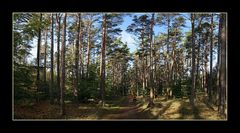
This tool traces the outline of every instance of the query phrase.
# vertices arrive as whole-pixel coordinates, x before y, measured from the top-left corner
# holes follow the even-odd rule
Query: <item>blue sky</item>
[[[137,48],[135,44],[136,43],[132,37],[132,35],[126,32],[127,26],[131,24],[132,22],[132,18],[130,16],[126,16],[123,18],[123,22],[121,26],[119,26],[122,30],[121,37],[121,41],[125,43],[126,42],[127,42],[129,49],[130,47],[130,52],[132,52]]]
[[[136,15],[138,16],[143,14],[145,13],[133,13],[132,17],[128,16],[123,17],[124,21],[121,26],[120,26],[122,30],[123,30],[121,34],[122,36],[121,35],[122,39],[122,42],[127,42],[129,48],[131,53],[135,51],[137,47],[135,40],[133,39],[134,37],[134,35],[130,34],[127,32],[126,31],[127,26],[131,24],[133,22],[132,19],[133,16]],[[165,26],[161,26],[161,28],[159,25],[155,26],[154,27],[154,31],[155,35],[159,35],[159,32],[167,32],[167,30]],[[183,33],[185,33],[185,32],[190,30],[191,27],[190,22],[189,20],[186,20],[186,26],[187,27],[183,28]],[[184,17],[189,17],[184,13],[182,13],[186,16]]]
[[[127,15],[123,17],[123,21],[122,25],[118,26],[122,29],[121,38],[122,42],[127,42],[129,48],[131,53],[135,51],[137,47],[137,42],[135,42],[134,38],[133,40],[134,35],[130,34],[127,31],[126,33],[127,26],[131,24],[133,22],[132,19],[133,16],[136,15],[138,16],[143,14],[145,13],[131,13],[132,15],[132,17],[131,17]],[[161,28],[158,26],[154,26],[154,31],[155,35],[159,35],[160,30],[162,32],[166,32],[166,27],[161,27]],[[33,44],[33,48],[31,52],[32,56],[32,57],[29,58],[33,59],[31,58],[36,58],[37,47],[36,46],[36,39],[34,39]],[[54,45],[54,53],[57,49],[56,48],[56,42]],[[188,28],[186,28],[185,27],[184,32],[188,30]],[[186,23],[190,24],[190,22],[188,22]],[[188,26],[189,27],[191,25],[188,25]]]
[[[136,49],[138,46],[137,47],[137,42],[133,39],[134,35],[127,33],[126,30],[127,26],[131,24],[133,22],[132,19],[133,16],[136,15],[138,16],[143,14],[145,13],[131,13],[132,17],[127,15],[123,17],[123,21],[122,25],[118,26],[122,29],[121,38],[122,42],[127,42],[129,48],[131,53],[133,53]],[[35,38],[32,45],[33,47],[33,48],[31,52],[32,56],[30,56],[29,60],[33,60],[31,59],[36,58],[37,48],[37,42]],[[159,32],[167,32],[166,29],[167,31],[166,27],[161,26],[161,28],[159,25],[155,26],[154,27],[154,31],[155,35],[159,35]],[[183,28],[183,33],[190,30],[191,27],[190,22],[189,20],[186,20],[186,26],[187,27]],[[57,50],[56,42],[55,41],[54,48],[54,52],[58,51]],[[185,13],[181,13],[186,17],[189,17],[189,15]],[[213,65],[215,65],[216,61],[215,62],[214,60]]]

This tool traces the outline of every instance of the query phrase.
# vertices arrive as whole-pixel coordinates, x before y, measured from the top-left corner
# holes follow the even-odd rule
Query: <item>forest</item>
[[[227,92],[227,14],[221,12],[183,13],[139,12],[141,13],[93,12],[37,12],[33,13],[25,12],[14,12],[12,16],[12,44],[13,48],[12,67],[13,76],[12,115],[13,120],[227,120],[227,105],[228,101]]]

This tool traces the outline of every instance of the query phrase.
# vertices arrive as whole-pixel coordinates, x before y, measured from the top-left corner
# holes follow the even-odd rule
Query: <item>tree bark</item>
[[[220,20],[222,28],[221,29],[221,56],[220,71],[221,75],[220,73],[220,107],[219,112],[220,110],[220,115],[224,117],[226,116],[225,112],[226,104],[226,50],[227,46],[226,41],[226,16],[225,14],[221,14]]]
[[[141,32],[142,46],[142,53],[141,57],[142,63],[142,84],[143,88],[142,93],[143,91],[143,96],[145,96],[146,85],[145,81],[146,83],[145,74],[145,69],[144,54],[145,54],[144,51],[145,53],[144,48],[144,27],[143,27]]]
[[[102,106],[104,106],[104,101],[105,85],[105,55],[106,39],[106,29],[107,31],[106,17],[107,17],[105,13],[103,16],[103,32],[102,39],[101,54],[101,59],[100,72],[101,70],[100,75],[100,91],[102,103]]]
[[[204,67],[205,74],[204,78],[205,76],[205,83],[204,81],[205,87],[204,85],[205,90],[205,94],[207,95],[208,89],[209,88],[208,83],[208,77],[209,79],[208,72],[208,54],[209,52],[208,39],[207,35],[205,35],[205,51],[204,49],[205,53],[205,63],[204,61],[205,64],[204,65],[205,69]]]
[[[82,74],[83,70],[83,58],[82,54],[83,56],[82,46],[83,48],[82,44],[83,46],[82,39],[82,32],[81,25],[82,25],[80,22],[80,27],[79,40],[79,60],[80,64],[79,68],[80,66],[79,73],[79,78],[83,78]]]
[[[199,75],[200,60],[200,52],[201,40],[200,36],[202,35],[199,34],[198,44],[197,53],[197,66],[196,70],[197,68],[196,73],[196,86],[200,86],[200,75],[199,77],[200,73]]]
[[[220,56],[221,52],[221,37],[222,25],[222,21],[223,20],[219,19],[219,27],[218,38],[218,45],[217,52],[218,50],[217,55],[217,90],[216,94],[217,92],[216,98],[218,107],[219,105],[220,107],[220,68],[221,56],[220,58],[221,54]],[[220,19],[221,15],[219,15],[219,17]],[[218,108],[218,112],[219,110],[221,108]]]
[[[170,62],[169,57],[170,59],[169,51],[169,47],[170,43],[169,38],[170,40],[170,34],[169,36],[170,32],[170,24],[171,22],[169,14],[167,20],[167,26],[168,24],[167,28],[168,26],[167,33],[167,61],[166,59],[167,63],[167,82],[166,80],[167,91],[166,89],[167,95],[166,93],[167,100],[169,98],[170,90],[171,75],[170,68],[171,66],[169,62]]]
[[[54,66],[53,62],[54,60],[53,54],[54,52],[54,18],[52,13],[52,17],[51,21],[52,25],[51,30],[51,75],[50,90],[50,104],[53,104],[54,101],[53,96],[53,91],[54,77],[54,70],[53,72]]]
[[[153,67],[152,69],[153,64],[152,61],[153,56],[153,52],[152,48],[153,50],[152,43],[152,35],[154,23],[154,14],[153,12],[152,16],[150,28],[150,98],[149,105],[152,106],[153,106],[154,102],[153,104],[154,94],[153,89],[154,91],[153,86],[153,69],[152,71]]]
[[[90,58],[91,44],[91,27],[92,23],[91,21],[88,27],[88,41],[87,54],[87,74],[86,72],[87,79],[89,76],[89,68],[90,60],[91,56]]]
[[[209,84],[209,89],[208,93],[209,91],[208,96],[209,96],[208,99],[209,102],[212,102],[212,94],[213,88],[212,85],[213,87],[212,82],[212,75],[213,77],[212,72],[212,63],[213,59],[212,61],[213,51],[212,53],[213,49],[212,51],[213,43],[213,17],[214,17],[212,13],[211,18],[211,33],[210,40],[211,38],[210,45],[210,69]]]
[[[58,24],[58,28],[57,43],[57,81],[58,95],[57,100],[59,104],[60,102],[60,89],[61,91],[60,84],[60,39],[61,25],[61,18],[60,14],[58,15],[56,14],[57,19],[56,19]]]
[[[194,31],[195,15],[193,14],[191,14],[191,18],[192,32],[192,77],[191,75],[192,79],[192,86],[190,98],[190,103],[193,108],[194,106],[195,90],[195,35]]]
[[[78,22],[77,31],[77,38],[76,42],[75,55],[75,70],[74,85],[74,90],[75,102],[79,101],[78,100],[77,98],[78,96],[78,89],[77,91],[78,85],[78,72],[79,56],[79,43],[80,31],[81,19],[81,15],[80,12],[77,16],[77,24]]]
[[[40,66],[39,68],[40,62],[40,58],[39,60],[40,56],[40,50],[41,46],[40,48],[41,42],[41,29],[42,25],[41,27],[42,19],[42,14],[40,14],[38,32],[38,38],[37,53],[37,78],[36,82],[37,90],[37,102],[39,102],[39,98],[38,94],[40,86]]]
[[[48,37],[47,39],[48,30],[46,27],[45,36],[45,40],[44,53],[44,74],[43,72],[44,78],[44,83],[46,83],[46,69],[47,69],[46,65],[47,51],[47,41]]]
[[[65,83],[65,52],[66,36],[66,23],[67,13],[65,13],[63,24],[64,24],[63,27],[63,38],[61,50],[61,70],[62,68],[61,72],[62,70],[61,85],[61,108],[60,113],[61,115],[65,115],[65,106],[64,99]]]

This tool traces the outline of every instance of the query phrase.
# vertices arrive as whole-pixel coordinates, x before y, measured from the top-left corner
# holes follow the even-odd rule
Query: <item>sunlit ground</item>
[[[207,105],[200,101],[196,101],[194,110],[190,105],[188,99],[177,99],[167,100],[163,97],[158,98],[154,100],[154,107],[148,107],[148,102],[144,102],[143,100],[139,99],[134,103],[126,97],[118,100],[112,101],[106,101],[105,107],[101,107],[100,105],[96,104],[74,104],[70,102],[66,102],[66,115],[62,117],[59,113],[60,108],[59,105],[50,105],[48,101],[42,102],[38,104],[28,105],[18,105],[14,107],[14,119],[51,119],[84,120],[111,120],[140,119],[169,120],[190,120],[194,119],[201,120],[225,120],[218,115],[216,107],[209,108]]]

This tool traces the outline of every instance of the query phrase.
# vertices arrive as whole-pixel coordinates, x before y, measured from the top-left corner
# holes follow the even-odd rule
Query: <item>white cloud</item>
[[[136,43],[134,39],[133,39],[131,34],[127,33],[126,31],[122,31],[121,36],[121,40],[124,44],[126,41],[129,48],[130,48],[130,52],[133,52],[136,48],[135,43]]]

